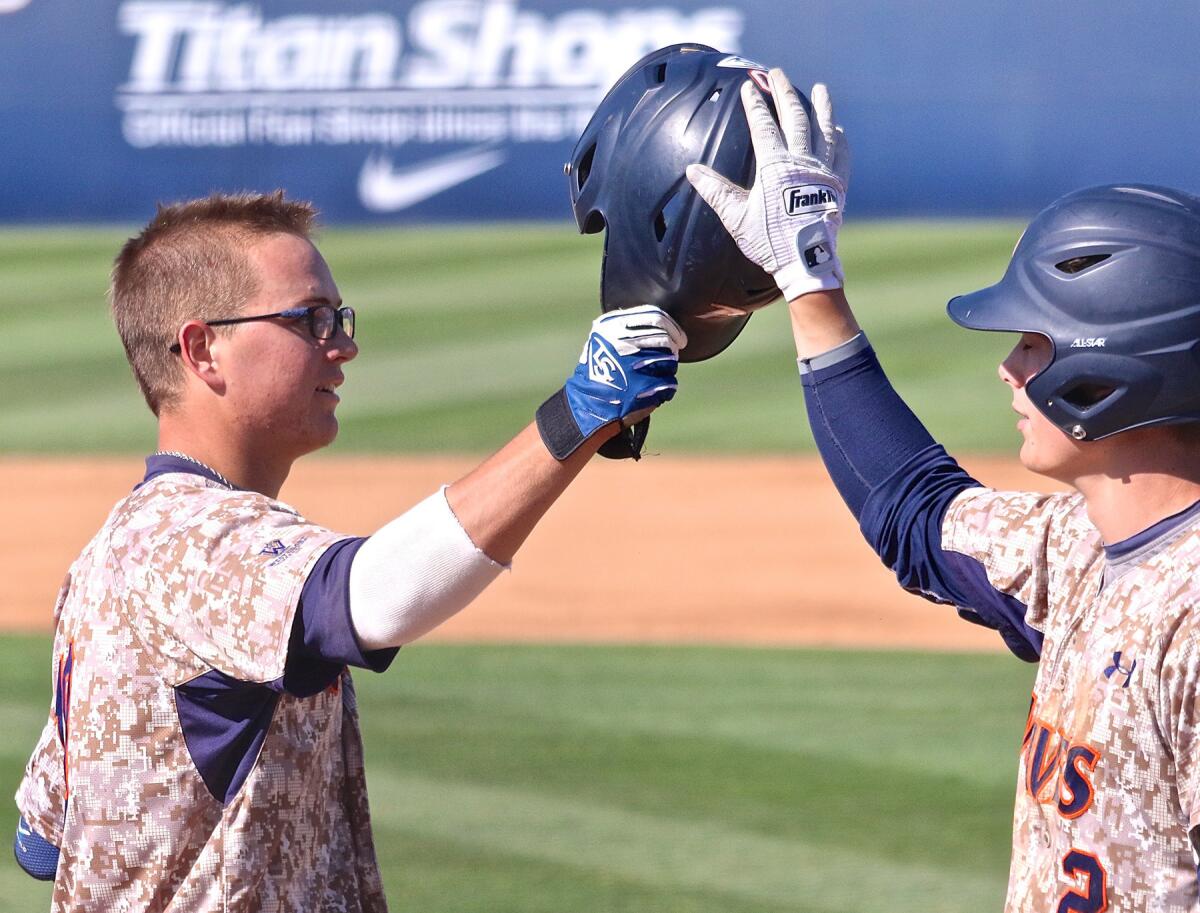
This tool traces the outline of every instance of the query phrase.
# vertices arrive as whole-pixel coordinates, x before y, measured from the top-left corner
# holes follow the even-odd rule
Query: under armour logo
[[[1119,673],[1125,676],[1122,688],[1128,688],[1133,673],[1137,667],[1137,663],[1136,659],[1130,660],[1127,669],[1122,663],[1122,651],[1117,651],[1113,653],[1112,664],[1104,670],[1104,675],[1107,679],[1111,680],[1115,674]]]
[[[266,555],[278,555],[286,550],[286,545],[280,540],[276,539],[268,543],[259,554]]]
[[[603,338],[593,333],[590,340],[588,364],[588,377],[592,380],[618,390],[626,389],[628,381],[616,355],[608,346]]]

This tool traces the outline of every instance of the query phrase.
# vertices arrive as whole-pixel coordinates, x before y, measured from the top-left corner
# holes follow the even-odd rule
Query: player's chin
[[[1040,448],[1027,441],[1022,447],[1019,456],[1022,466],[1028,471],[1057,481],[1070,483],[1078,471],[1077,460],[1072,459],[1070,454],[1059,453],[1052,447]]]
[[[338,420],[334,414],[330,413],[319,425],[317,436],[319,440],[318,447],[324,447],[333,443],[339,433],[340,427]]]
[[[336,417],[331,412],[324,415],[313,417],[305,428],[297,443],[301,454],[310,453],[328,446],[333,443],[339,432],[339,423]]]

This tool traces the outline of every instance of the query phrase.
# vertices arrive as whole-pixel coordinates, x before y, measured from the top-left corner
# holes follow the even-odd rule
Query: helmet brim
[[[952,298],[947,305],[947,314],[956,324],[969,329],[1002,332],[1041,332],[1029,325],[1030,306],[1028,302],[1015,299],[1010,289],[1004,288],[1003,282],[984,289]]]

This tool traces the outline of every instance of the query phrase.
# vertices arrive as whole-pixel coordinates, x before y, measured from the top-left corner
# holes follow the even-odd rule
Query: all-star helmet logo
[[[590,380],[603,384],[617,390],[626,390],[628,383],[627,378],[616,355],[601,336],[593,334],[589,341],[588,374]]]

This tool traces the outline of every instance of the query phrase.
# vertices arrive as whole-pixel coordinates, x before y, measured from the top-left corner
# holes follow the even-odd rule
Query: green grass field
[[[564,224],[396,230],[326,230],[320,243],[348,302],[360,309],[360,357],[348,369],[340,413],[343,431],[334,452],[484,452],[495,448],[531,418],[533,410],[569,374],[597,305],[600,243]],[[109,264],[128,230],[0,228],[0,382],[8,394],[0,416],[0,452],[145,452],[153,442],[153,426],[135,388],[103,302]],[[947,298],[998,280],[1019,230],[1016,224],[991,222],[901,223],[847,225],[841,243],[852,301],[896,384],[939,439],[953,449],[1010,450],[1018,440],[994,366],[1011,343],[1005,336],[960,331],[943,314]],[[809,446],[786,311],[777,305],[755,316],[736,343],[716,360],[681,368],[681,394],[655,420],[650,449],[659,452],[793,452]]]
[[[372,807],[381,861],[392,909],[433,913],[591,913],[877,913],[947,913],[1001,909],[1006,873],[1015,764],[1032,669],[1006,657],[704,648],[475,646],[416,645],[403,651],[388,675],[358,675]],[[0,666],[5,738],[0,748],[0,793],[11,796],[47,709],[45,642],[34,637],[0,639]],[[0,866],[0,912],[45,909],[49,891],[8,864]]]

